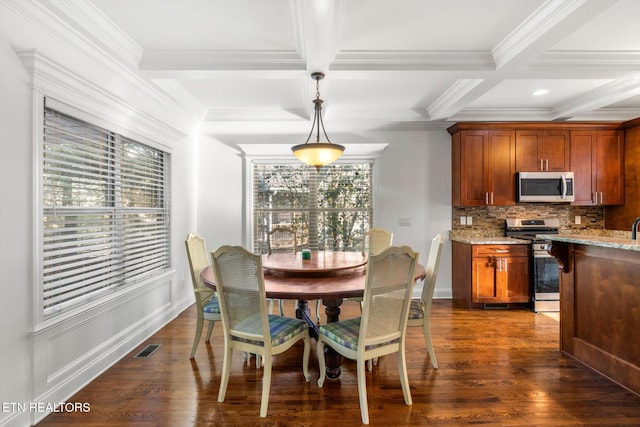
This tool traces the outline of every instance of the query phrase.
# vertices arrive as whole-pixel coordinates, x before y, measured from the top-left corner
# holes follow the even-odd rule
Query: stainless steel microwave
[[[517,193],[519,202],[571,202],[575,200],[574,193],[574,172],[517,172]]]

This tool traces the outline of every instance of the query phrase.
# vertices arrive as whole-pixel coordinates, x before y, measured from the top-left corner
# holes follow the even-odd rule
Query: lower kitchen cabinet
[[[487,305],[495,304],[530,303],[530,245],[525,243],[521,244],[472,244],[453,241],[452,274],[453,283],[452,287],[454,306],[470,308],[483,308]]]

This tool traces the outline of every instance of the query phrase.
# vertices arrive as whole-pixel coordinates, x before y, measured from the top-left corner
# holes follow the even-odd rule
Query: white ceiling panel
[[[410,0],[357,0],[348,2],[341,48],[345,50],[490,50],[514,29],[541,4],[543,0],[489,0],[485,1],[463,0],[426,0],[422,1]]]
[[[94,0],[94,3],[134,40],[146,50],[182,49],[195,50],[201,49],[244,50],[287,50],[296,48],[291,3],[286,0],[265,0],[261,1],[249,0]]]
[[[319,83],[327,120],[343,131],[357,133],[367,119],[379,127],[415,126],[415,122],[444,127],[455,120],[624,120],[640,116],[640,1],[634,0],[184,0],[93,0],[96,9],[114,23],[112,40],[132,39],[142,54],[137,65],[142,76],[157,84],[158,88],[207,119],[204,127],[239,133],[281,132],[289,126],[307,127],[316,86],[309,76],[312,71],[323,71],[328,75]],[[550,90],[546,96],[534,97],[530,92],[541,87]]]
[[[565,80],[553,80],[505,80],[488,92],[468,105],[472,108],[543,108],[553,106],[592,90],[611,82],[611,80],[581,80],[577,79]],[[539,89],[547,89],[548,93],[537,97],[532,93]]]

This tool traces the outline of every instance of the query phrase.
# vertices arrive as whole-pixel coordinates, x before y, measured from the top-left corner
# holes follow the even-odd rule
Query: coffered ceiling
[[[349,132],[357,128],[396,128],[404,126],[443,126],[452,121],[626,120],[640,116],[640,0],[196,0],[92,0],[94,6],[121,30],[135,48],[135,66],[150,81],[191,110],[201,113],[207,128],[220,133],[304,133],[309,130],[315,84],[309,73],[322,70],[327,76],[320,83],[320,95],[325,101],[325,124],[328,131]],[[547,95],[533,96],[534,90],[547,89]]]

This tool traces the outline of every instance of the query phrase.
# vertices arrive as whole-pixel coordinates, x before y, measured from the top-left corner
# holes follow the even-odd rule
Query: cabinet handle
[[[485,204],[487,205],[489,204],[488,193],[489,192],[485,192]]]
[[[598,197],[597,196],[597,192],[594,192],[592,195],[592,203],[593,203],[597,205],[597,201]]]
[[[507,260],[503,260],[503,271],[506,272],[508,271],[507,268],[508,265]]]
[[[495,193],[491,192],[491,205],[495,204],[494,203],[494,194]]]
[[[603,192],[600,192],[600,204],[603,204]]]
[[[494,251],[497,253],[507,253],[510,251],[507,249],[495,249]]]
[[[543,171],[544,169],[543,163],[543,159],[540,159],[540,170]]]
[[[549,169],[549,161],[547,158],[545,161],[545,170],[548,171]]]

